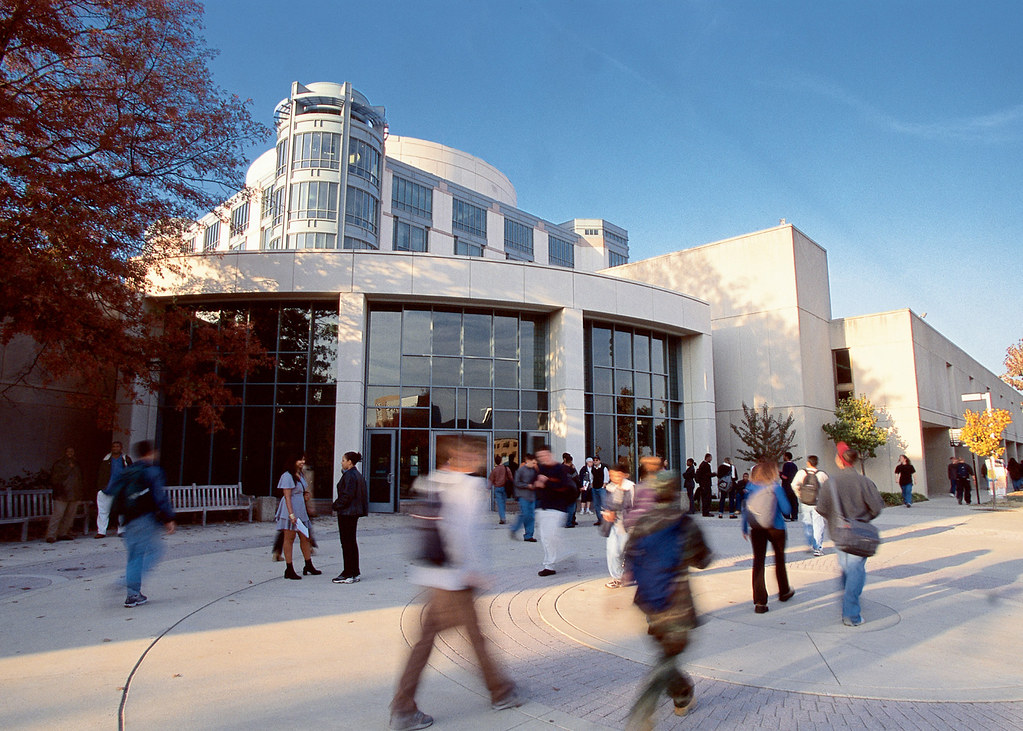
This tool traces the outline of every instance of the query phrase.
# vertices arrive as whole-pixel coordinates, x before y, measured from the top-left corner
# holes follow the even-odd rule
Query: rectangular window
[[[292,245],[288,248],[297,249],[336,249],[336,234],[317,232],[303,232],[291,236]]]
[[[279,187],[274,189],[271,198],[271,204],[272,226],[278,226],[283,223],[284,215],[284,187]]]
[[[288,142],[286,138],[277,144],[276,151],[276,174],[278,177],[284,174],[287,166],[288,148]]]
[[[394,223],[394,243],[393,248],[397,251],[406,251],[427,252],[427,228],[414,225],[396,219]]]
[[[377,246],[367,241],[351,236],[345,236],[343,242],[343,248],[347,250],[377,250]]]
[[[504,239],[505,249],[511,258],[522,259],[533,262],[533,227],[505,218],[504,225]]]
[[[337,201],[338,183],[312,181],[292,184],[290,207],[292,216],[297,219],[314,219],[337,220]]]
[[[392,209],[404,211],[427,218],[432,218],[432,188],[395,176],[392,180]]]
[[[549,238],[549,263],[574,269],[574,244],[551,236]]]
[[[360,189],[348,187],[347,191],[345,215],[345,222],[362,228],[375,234],[377,230],[379,203],[377,199],[369,193]]]
[[[621,265],[628,263],[628,257],[617,252],[613,251],[609,251],[609,266],[613,267]]]
[[[589,236],[600,236],[600,229],[596,228],[592,228],[590,229],[584,229],[584,235]]]
[[[273,186],[261,190],[261,220],[271,217],[272,212],[272,203],[274,190]]]
[[[454,244],[454,254],[458,255],[479,257],[483,257],[483,246],[462,239],[456,238]]]
[[[605,229],[604,236],[606,241],[617,245],[622,248],[627,248],[628,244],[627,239],[612,232]]]
[[[216,250],[219,246],[220,232],[220,223],[218,222],[207,227],[204,234],[203,252],[211,252]]]
[[[349,173],[369,181],[375,186],[379,184],[380,154],[376,149],[366,142],[356,139],[351,139],[349,155]]]
[[[833,351],[833,355],[835,382],[836,386],[835,397],[836,405],[843,399],[854,396],[853,376],[849,349],[838,349]]]
[[[453,230],[475,235],[485,240],[487,235],[486,218],[486,210],[456,198],[453,202],[453,217],[452,224]]]
[[[246,201],[239,206],[233,209],[231,216],[231,228],[230,230],[231,236],[236,236],[243,235],[248,227],[249,217],[249,201]]]
[[[297,169],[317,168],[339,170],[341,150],[341,135],[336,133],[322,132],[312,132],[295,135],[295,153],[292,168]]]

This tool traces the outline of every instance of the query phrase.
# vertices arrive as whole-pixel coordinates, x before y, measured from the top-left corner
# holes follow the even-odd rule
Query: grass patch
[[[881,495],[886,506],[898,506],[903,505],[902,493],[882,492]],[[921,494],[913,492],[912,497],[913,503],[924,502],[928,501],[927,497]]]

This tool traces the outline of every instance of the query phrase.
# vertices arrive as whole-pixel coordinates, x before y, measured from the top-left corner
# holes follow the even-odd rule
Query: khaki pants
[[[46,534],[46,538],[56,538],[69,535],[71,534],[72,526],[77,510],[78,505],[80,501],[61,501],[56,499],[52,501],[52,512],[47,529]]]
[[[480,630],[474,604],[474,593],[472,589],[453,591],[431,588],[423,612],[421,637],[412,649],[406,666],[400,678],[396,692],[391,704],[391,712],[408,713],[416,711],[415,694],[421,676],[432,650],[436,635],[447,629],[458,627],[464,628],[479,662],[486,686],[490,692],[492,703],[501,700],[514,687],[489,655],[483,635]]]

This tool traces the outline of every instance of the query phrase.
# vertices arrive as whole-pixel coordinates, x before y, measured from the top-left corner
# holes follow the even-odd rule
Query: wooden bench
[[[0,490],[0,524],[22,524],[21,541],[27,541],[30,521],[49,521],[52,513],[52,489],[7,489]],[[83,528],[83,534],[88,534],[90,503],[83,501],[77,505],[75,518],[84,517]]]
[[[165,488],[176,513],[202,512],[202,525],[206,525],[207,513],[213,511],[248,511],[248,522],[252,522],[255,498],[244,494],[241,483],[222,485],[193,485],[168,486]]]

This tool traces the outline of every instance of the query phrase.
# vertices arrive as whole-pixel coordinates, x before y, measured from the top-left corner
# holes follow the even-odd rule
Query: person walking
[[[634,506],[635,494],[635,483],[628,479],[628,467],[623,461],[610,468],[610,481],[607,486],[607,497],[602,514],[603,520],[610,524],[606,542],[606,555],[608,570],[611,578],[604,586],[610,589],[616,589],[622,586],[625,559],[624,555],[627,533],[625,526],[625,518]]]
[[[916,471],[909,458],[904,454],[899,456],[899,462],[894,470],[902,494],[904,505],[908,508],[912,508],[913,499],[912,495],[914,485],[912,476]]]
[[[282,531],[283,541],[282,548],[286,566],[284,578],[295,580],[302,580],[293,567],[293,546],[296,535],[299,536],[300,547],[305,563],[302,575],[319,575],[323,572],[316,569],[311,560],[311,521],[307,510],[306,499],[308,488],[303,473],[306,460],[304,452],[289,461],[286,470],[281,476],[277,488],[283,492],[275,517],[277,529]]]
[[[830,487],[819,494],[816,509],[827,521],[829,531],[833,537],[837,534],[836,527],[851,520],[872,521],[881,513],[885,504],[874,482],[855,469],[860,460],[858,451],[849,447],[845,442],[838,442],[835,461],[840,470],[830,478]],[[849,553],[836,543],[836,554],[841,572],[841,585],[843,589],[842,612],[843,623],[848,626],[858,626],[864,623],[861,611],[860,597],[865,584],[866,574],[865,569],[866,557]]]
[[[519,507],[519,514],[510,529],[510,535],[513,540],[517,538],[519,528],[524,530],[524,542],[538,542],[534,536],[536,499],[535,488],[535,481],[537,477],[537,461],[532,453],[525,453],[523,462],[514,473],[514,488]]]
[[[475,653],[494,711],[521,706],[523,702],[513,683],[489,653],[474,603],[475,595],[488,584],[485,551],[486,542],[480,532],[486,501],[483,479],[472,476],[484,463],[485,458],[459,437],[438,437],[437,445],[439,469],[416,480],[415,489],[440,505],[438,519],[429,522],[440,549],[436,560],[411,567],[410,578],[414,583],[426,588],[426,601],[422,611],[421,634],[411,650],[390,705],[390,730],[411,731],[432,726],[433,718],[419,710],[415,698],[422,673],[426,666],[437,635],[445,630],[458,628],[465,632]]]
[[[736,469],[731,463],[730,458],[725,457],[717,469],[719,504],[719,518],[723,518],[726,502],[728,506],[730,519],[738,518],[737,510],[738,498],[736,488],[738,477]]]
[[[336,512],[343,560],[343,571],[331,581],[337,584],[353,584],[361,581],[361,575],[357,537],[358,519],[368,515],[368,492],[365,478],[357,468],[358,463],[362,461],[362,454],[350,450],[342,456],[341,464],[343,472],[337,484],[337,496],[332,506]]]
[[[828,474],[818,468],[819,459],[815,454],[807,457],[806,466],[798,471],[792,481],[792,487],[797,497],[799,513],[807,542],[814,556],[824,556],[823,539],[825,520],[816,510],[816,505],[818,497],[828,480]]]
[[[971,478],[976,485],[976,477],[973,468],[961,458],[956,458],[956,497],[959,504],[961,505],[965,499],[966,504],[970,505],[972,501],[971,488]]]
[[[47,543],[53,543],[59,540],[74,540],[73,523],[78,506],[83,497],[83,475],[81,467],[75,456],[75,448],[68,446],[64,452],[64,456],[55,462],[51,468],[52,507],[45,538]]]
[[[563,463],[567,469],[569,474],[576,486],[577,496],[566,511],[566,528],[572,528],[578,526],[576,515],[578,504],[578,495],[581,490],[581,480],[577,468],[574,466],[572,454],[565,452],[563,455]]]
[[[786,540],[785,519],[793,511],[780,482],[778,468],[775,462],[761,462],[753,467],[750,481],[746,488],[745,502],[746,508],[742,516],[742,536],[751,543],[753,554],[752,583],[755,612],[759,614],[768,612],[768,594],[765,582],[765,564],[767,543],[771,543],[774,553],[775,571],[779,593],[779,601],[786,602],[794,596],[795,591],[790,587],[785,564],[785,548]],[[772,505],[769,493],[773,493],[774,500]]]
[[[500,456],[495,456],[494,461],[494,466],[488,477],[487,482],[497,508],[500,526],[506,524],[506,509],[507,491],[506,487],[513,479],[508,467],[503,464]]]
[[[593,465],[590,472],[591,487],[592,493],[592,512],[596,515],[595,527],[600,525],[604,502],[606,498],[606,485],[609,480],[609,471],[603,464],[599,454],[593,457]]]
[[[109,524],[112,500],[104,491],[116,480],[122,470],[132,464],[132,460],[128,455],[123,453],[123,444],[119,441],[112,441],[110,453],[101,461],[98,471],[96,484],[97,490],[96,502],[97,506],[97,532],[94,537],[98,539],[105,538]],[[118,535],[123,535],[124,527],[119,524],[117,530]]]
[[[537,574],[544,577],[556,574],[555,564],[567,555],[563,546],[563,534],[568,509],[576,499],[578,492],[575,482],[564,463],[557,463],[548,446],[543,446],[535,452],[538,464],[537,489],[537,521],[544,550],[543,567]]]
[[[127,551],[125,582],[127,592],[124,608],[133,608],[148,603],[148,598],[141,591],[143,578],[158,562],[162,556],[162,544],[159,533],[161,526],[168,536],[176,531],[175,512],[165,489],[165,473],[157,463],[158,453],[152,441],[144,440],[134,446],[136,461],[120,473],[117,479],[104,491],[112,498],[112,512],[123,519],[125,544]]]
[[[793,460],[793,456],[791,452],[784,452],[784,461],[781,467],[780,476],[781,485],[785,493],[791,507],[791,512],[785,516],[786,520],[795,521],[798,517],[798,501],[792,487],[792,481],[799,469]]]
[[[687,647],[690,634],[698,624],[689,583],[689,569],[707,567],[713,557],[699,528],[681,503],[678,472],[660,471],[642,477],[637,498],[645,505],[630,512],[625,521],[629,536],[625,551],[628,570],[638,583],[634,602],[646,615],[648,633],[659,646],[659,657],[643,683],[626,722],[627,730],[650,729],[657,704],[666,694],[672,699],[675,715],[683,716],[695,703],[694,684],[691,678],[677,667],[677,658]],[[648,495],[654,499],[647,505]]]

